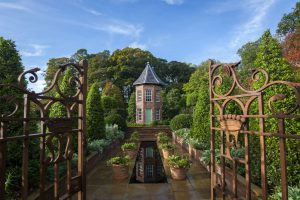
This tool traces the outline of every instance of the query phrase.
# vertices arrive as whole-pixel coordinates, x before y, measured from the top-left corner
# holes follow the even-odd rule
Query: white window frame
[[[156,90],[156,97],[155,101],[158,102],[160,102],[161,95],[161,91],[160,90]]]
[[[146,89],[145,92],[145,102],[152,102],[152,90],[150,89]]]
[[[142,101],[142,91],[141,90],[137,90],[137,101]]]
[[[136,113],[137,117],[137,121],[142,121],[142,109],[141,108],[137,108]]]
[[[156,109],[155,118],[156,120],[160,120],[160,108],[158,108]]]

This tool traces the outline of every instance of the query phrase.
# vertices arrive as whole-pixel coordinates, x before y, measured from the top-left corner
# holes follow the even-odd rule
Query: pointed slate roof
[[[133,84],[134,86],[136,85],[147,84],[160,85],[165,86],[166,84],[159,78],[155,72],[152,67],[151,67],[149,62],[148,61],[145,68],[139,77]]]

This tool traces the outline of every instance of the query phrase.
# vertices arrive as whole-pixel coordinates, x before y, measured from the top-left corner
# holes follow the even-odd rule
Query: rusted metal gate
[[[0,97],[1,103],[9,106],[13,105],[11,112],[1,114],[0,120],[1,124],[0,131],[0,199],[6,199],[5,188],[6,164],[8,148],[8,144],[19,141],[22,145],[18,148],[22,149],[22,164],[21,168],[22,172],[20,197],[28,200],[30,195],[28,181],[32,177],[28,177],[29,163],[33,161],[29,159],[29,149],[30,141],[38,138],[39,142],[39,176],[39,188],[36,188],[38,193],[37,199],[69,199],[77,193],[77,199],[86,199],[86,183],[85,166],[86,160],[85,156],[86,134],[86,105],[87,83],[87,74],[88,62],[84,60],[77,64],[72,63],[60,66],[55,75],[49,88],[40,93],[34,93],[26,88],[26,80],[32,83],[37,83],[38,78],[37,73],[39,69],[37,68],[23,72],[19,77],[18,82],[14,85],[9,85],[0,83],[0,89],[9,88],[23,94],[19,98],[16,96],[8,96],[4,95]],[[73,96],[68,96],[61,91],[59,84],[62,76],[67,68],[72,68],[73,76],[69,79],[70,87],[74,87],[76,94]],[[57,103],[65,109],[66,116],[61,118],[53,117],[49,116],[50,110]],[[17,135],[11,132],[10,124],[16,122],[23,122],[21,134]],[[46,174],[47,170],[51,165],[54,175],[53,182],[46,181]],[[38,124],[39,128],[38,133],[32,132],[30,127],[33,123]],[[59,169],[62,165],[66,165],[66,170],[62,178],[59,174]],[[76,152],[78,156],[78,161],[72,169],[72,160]],[[33,107],[39,113],[36,117],[31,115]],[[56,95],[48,95],[50,93],[54,91]],[[66,190],[62,190],[62,185],[66,186]],[[50,195],[47,190],[52,187]],[[77,137],[77,141],[73,140]]]
[[[260,155],[256,159],[260,160],[260,166],[255,167],[260,168],[261,186],[261,198],[265,200],[268,196],[267,173],[268,167],[266,164],[266,152],[268,148],[265,141],[270,138],[275,138],[278,142],[279,166],[280,170],[282,199],[288,199],[287,164],[286,158],[287,154],[286,140],[295,140],[300,141],[300,137],[299,133],[291,133],[286,128],[286,121],[293,119],[299,123],[300,91],[300,84],[283,81],[276,81],[270,82],[268,73],[261,69],[256,69],[252,71],[251,84],[258,81],[261,84],[256,89],[246,89],[239,80],[236,73],[236,69],[239,63],[227,64],[215,64],[210,60],[209,69],[210,110],[211,148],[211,199],[216,199],[216,191],[220,191],[223,199],[228,196],[234,199],[253,199],[251,191],[251,171],[254,169],[250,167],[251,159],[250,160],[249,137],[253,136],[257,137],[260,150]],[[287,95],[278,92],[274,95],[268,96],[266,91],[278,85],[283,86],[291,90],[290,94],[294,95],[292,105],[288,111],[283,111],[277,110],[275,104],[279,102],[284,103]],[[237,164],[245,166],[245,185],[246,191],[241,197],[238,193],[237,170]],[[245,148],[245,154],[243,158],[234,157],[231,153],[231,149]],[[230,169],[224,165],[227,161],[231,162],[232,179],[229,187],[226,170]],[[240,112],[228,113],[226,110],[228,105],[233,102],[239,108]],[[266,129],[266,121],[270,120],[277,126],[276,130],[269,133]],[[221,172],[217,173],[216,160],[216,149],[220,150],[220,164]],[[249,125],[249,120],[256,120],[258,129],[252,131]],[[217,88],[225,84],[225,75],[230,84],[225,92]],[[250,113],[250,110],[255,108],[254,113]]]

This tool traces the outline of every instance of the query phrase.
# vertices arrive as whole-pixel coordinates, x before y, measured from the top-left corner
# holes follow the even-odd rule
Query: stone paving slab
[[[129,178],[125,180],[117,180],[113,179],[111,167],[106,165],[106,160],[113,156],[122,154],[121,149],[119,148],[113,151],[101,161],[95,169],[88,174],[87,181],[87,199],[90,200],[145,200],[197,200],[202,199],[200,200],[210,199],[210,173],[196,160],[194,160],[192,166],[189,170],[187,179],[183,181],[179,181],[173,180],[170,176],[170,171],[166,161],[164,161],[165,172],[166,172],[168,183],[163,183],[141,184],[135,183],[129,184]],[[130,163],[130,176],[131,175],[134,163],[132,160]],[[181,153],[187,153],[182,151],[181,151]]]

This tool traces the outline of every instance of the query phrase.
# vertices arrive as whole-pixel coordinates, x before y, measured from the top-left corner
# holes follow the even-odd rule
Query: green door
[[[148,109],[147,107],[146,112],[146,116],[145,123],[147,124],[151,124],[152,120],[152,109]]]

